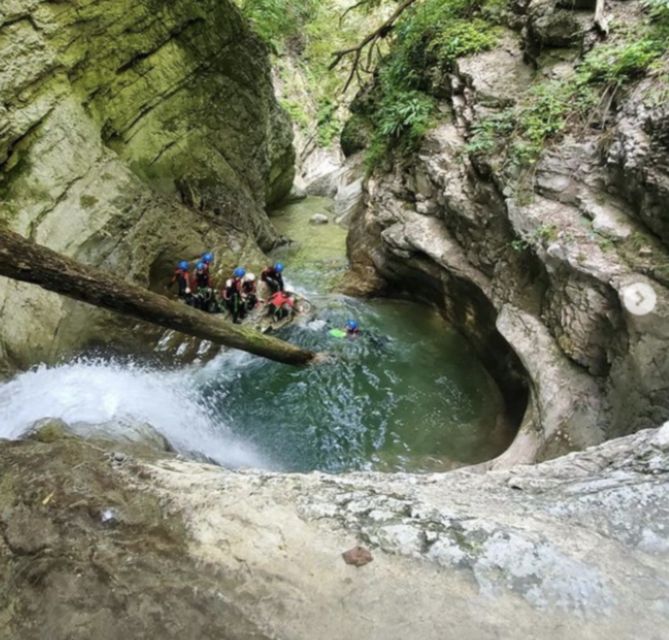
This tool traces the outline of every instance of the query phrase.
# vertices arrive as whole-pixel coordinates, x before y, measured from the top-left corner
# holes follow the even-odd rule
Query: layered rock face
[[[140,446],[94,444],[65,436],[59,428],[42,429],[36,439],[0,445],[0,564],[0,638],[166,638],[291,639],[420,640],[517,638],[661,640],[669,618],[666,594],[668,580],[669,430],[669,424],[542,464],[480,474],[469,470],[423,475],[392,474],[290,475],[251,472],[237,473],[198,463],[161,458]],[[360,568],[346,565],[341,555],[358,543],[371,550],[372,562]]]
[[[265,249],[275,243],[276,235],[263,210],[284,196],[292,186],[294,157],[290,124],[274,98],[266,49],[248,29],[232,2],[209,0],[205,2],[144,0],[42,2],[38,0],[9,0],[0,6],[0,54],[5,63],[0,71],[0,211],[2,223],[34,240],[87,263],[98,265],[146,285],[162,286],[178,258],[191,258],[204,249],[215,248],[221,257],[233,264],[251,236]],[[128,327],[104,314],[27,286],[1,280],[0,295],[3,317],[0,359],[10,366],[25,366],[39,360],[49,360],[89,342],[123,339]]]
[[[495,49],[458,60],[452,72],[435,80],[435,94],[441,96],[441,123],[428,134],[419,152],[408,160],[397,160],[389,173],[377,172],[366,184],[366,210],[355,217],[348,249],[363,291],[404,291],[433,302],[470,338],[515,402],[523,398],[523,370],[527,380],[528,405],[517,440],[499,463],[544,459],[659,423],[669,417],[669,236],[667,226],[669,208],[668,123],[667,103],[657,99],[662,80],[645,79],[611,101],[604,129],[584,128],[547,147],[530,173],[520,176],[499,157],[479,155],[469,149],[475,123],[527,98],[536,82],[572,74],[582,47],[593,46],[592,7],[563,7],[557,2],[517,3],[514,29],[506,29]],[[638,19],[628,2],[608,6],[609,17],[620,23]],[[652,308],[635,313],[649,290]]]

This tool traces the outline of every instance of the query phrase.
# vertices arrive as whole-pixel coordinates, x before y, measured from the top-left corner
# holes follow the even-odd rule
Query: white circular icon
[[[657,297],[653,288],[649,284],[638,282],[622,288],[622,300],[625,307],[630,313],[639,316],[645,315],[653,311],[657,302]]]

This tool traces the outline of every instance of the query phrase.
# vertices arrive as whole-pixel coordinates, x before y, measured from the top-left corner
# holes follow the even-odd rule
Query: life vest
[[[278,291],[271,296],[269,301],[271,305],[275,306],[276,308],[280,308],[286,304],[292,308],[294,305],[294,299],[283,291]]]
[[[197,288],[209,288],[210,284],[210,279],[209,275],[208,270],[204,269],[203,270],[195,272],[194,276],[194,280]]]
[[[245,294],[254,294],[256,291],[256,285],[255,281],[248,281],[246,280],[242,282],[242,292]]]
[[[239,296],[241,293],[241,281],[238,279],[229,279],[226,283],[222,291],[222,296],[225,300],[229,300],[235,296]]]

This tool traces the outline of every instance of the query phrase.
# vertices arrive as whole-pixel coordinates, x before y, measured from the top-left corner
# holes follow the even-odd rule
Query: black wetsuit
[[[191,293],[187,292],[190,288],[190,275],[188,270],[176,269],[172,279],[171,284],[177,283],[178,287],[178,296],[188,304],[193,305],[193,297]]]
[[[241,286],[245,312],[247,313],[254,309],[257,303],[258,299],[257,300],[256,286],[255,282],[243,281]]]
[[[277,271],[272,267],[266,267],[261,274],[261,278],[269,287],[272,293],[276,293],[278,291],[284,291],[284,282],[281,273]]]
[[[230,285],[225,286],[222,297],[225,301],[226,305],[232,316],[234,323],[239,323],[239,319],[244,316],[244,311],[241,298],[241,282],[235,279],[231,281]]]
[[[209,274],[207,270],[203,270],[201,271],[195,271],[195,281],[198,289],[205,288],[210,288],[210,278]]]

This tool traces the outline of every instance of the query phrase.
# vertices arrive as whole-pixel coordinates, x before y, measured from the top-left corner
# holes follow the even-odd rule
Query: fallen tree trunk
[[[283,363],[301,365],[311,362],[316,357],[315,353],[247,328],[239,327],[133,284],[129,283],[93,267],[83,265],[45,247],[34,243],[11,231],[0,230],[0,274],[13,279],[36,284],[45,289],[91,304],[219,344],[242,350]]]

